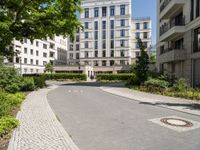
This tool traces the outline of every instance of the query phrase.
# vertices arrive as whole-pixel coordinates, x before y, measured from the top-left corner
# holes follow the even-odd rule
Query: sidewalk
[[[49,91],[54,89],[58,86],[51,86],[51,87],[30,93],[23,104],[21,110],[17,115],[17,119],[19,119],[20,123],[20,125],[14,132],[10,141],[9,145],[8,150],[78,150],[78,149],[57,119],[49,105],[46,96]]]
[[[140,104],[144,104],[149,105],[158,106],[162,107],[179,111],[191,114],[200,116],[200,101],[186,100],[187,99],[176,98],[159,95],[152,94],[138,91],[129,89],[127,88],[109,87],[101,87],[102,90],[106,92],[127,98],[134,100],[139,101]]]

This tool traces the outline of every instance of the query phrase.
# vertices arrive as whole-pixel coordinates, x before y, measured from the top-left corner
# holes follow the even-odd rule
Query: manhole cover
[[[192,127],[193,125],[194,124],[190,122],[182,119],[174,118],[163,118],[159,120],[161,121],[161,122],[168,125],[178,127]]]

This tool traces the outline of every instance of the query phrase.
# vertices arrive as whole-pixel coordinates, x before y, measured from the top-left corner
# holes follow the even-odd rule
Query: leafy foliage
[[[179,80],[175,82],[176,83],[172,86],[172,90],[178,92],[184,92],[188,90],[189,88],[189,87],[186,80],[184,79],[179,79]]]
[[[1,0],[0,3],[0,55],[5,56],[10,56],[14,54],[12,48],[8,48],[14,38],[22,41],[24,37],[32,40],[35,39],[40,39],[49,37],[53,37],[55,35],[74,36],[74,32],[76,32],[81,26],[76,15],[76,13],[81,11],[80,4],[82,0]]]
[[[9,116],[0,118],[0,137],[1,137],[9,132],[13,129],[17,127],[19,125],[19,121],[16,119],[12,117],[7,117]]]
[[[15,68],[3,67],[4,66],[0,67],[0,88],[1,88],[11,93],[14,93],[20,90],[20,89],[22,78],[19,74]]]
[[[133,74],[98,74],[97,77],[97,81],[127,81],[131,78],[135,78],[135,75]]]
[[[49,72],[52,73],[53,71],[53,65],[52,65],[49,63],[45,65],[45,72]]]
[[[35,85],[34,80],[32,77],[24,77],[22,83],[21,87],[21,91],[33,91],[35,89]]]
[[[140,40],[142,39],[138,39],[138,44],[141,51],[141,55],[139,56],[137,62],[136,60],[135,72],[137,79],[138,77],[138,82],[139,84],[144,83],[147,79],[148,75],[148,71],[149,67],[148,68],[149,62],[149,57],[146,51],[145,52],[145,48],[142,41]]]

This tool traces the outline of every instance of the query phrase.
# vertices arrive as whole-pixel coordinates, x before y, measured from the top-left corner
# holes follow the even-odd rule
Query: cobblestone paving
[[[77,146],[75,145],[60,123],[59,123],[54,114],[48,103],[46,96],[49,91],[56,88],[56,86],[52,86],[47,89],[42,89],[38,91],[34,92],[33,92],[27,96],[27,98],[22,106],[21,110],[18,114],[16,118],[20,120],[20,125],[14,132],[9,144],[8,150],[78,150]]]

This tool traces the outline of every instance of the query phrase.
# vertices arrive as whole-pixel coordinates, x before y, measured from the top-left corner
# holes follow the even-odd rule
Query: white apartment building
[[[67,63],[67,40],[60,36],[57,36],[52,39],[48,38],[47,40],[34,40],[32,43],[29,39],[24,39],[23,42],[17,41],[18,40],[13,40],[12,45],[12,47],[17,54],[17,56],[14,56],[13,61],[8,65],[11,65],[18,69],[21,74],[25,74],[42,73],[44,72],[45,66],[48,62],[54,65],[66,65]]]
[[[199,69],[200,63],[200,0],[157,0],[158,6],[157,10],[158,36],[157,34],[158,40],[157,54],[158,62],[158,70],[169,74],[174,75],[178,78],[183,78],[187,79],[190,84],[194,86],[200,86],[200,67]]]
[[[68,48],[69,49],[68,56],[68,65],[86,65],[94,67],[94,72],[119,72],[128,69],[129,64],[134,63],[140,51],[137,45],[136,37],[139,37],[143,40],[147,47],[150,47],[151,43],[151,18],[138,18],[134,20],[131,19],[132,15],[131,10],[131,0],[109,0],[111,1],[104,0],[100,1],[94,0],[83,0],[82,5],[83,11],[80,15],[80,21],[84,28],[84,31],[77,31],[74,43],[69,39]]]
[[[131,34],[130,30],[131,26],[131,0],[113,0],[109,1],[105,0],[100,1],[94,0],[83,0],[82,5],[84,11],[80,16],[80,21],[84,27],[84,32],[80,32],[80,64],[86,65],[97,66],[104,66],[123,65],[127,65],[131,63],[130,54],[130,38]]]
[[[142,18],[136,18],[132,19],[131,30],[131,62],[133,63],[135,62],[137,57],[140,56],[140,50],[138,45],[137,40],[139,37],[143,42],[144,46],[145,46],[147,51],[149,51],[151,50],[152,40],[152,22],[150,17],[146,17]]]

